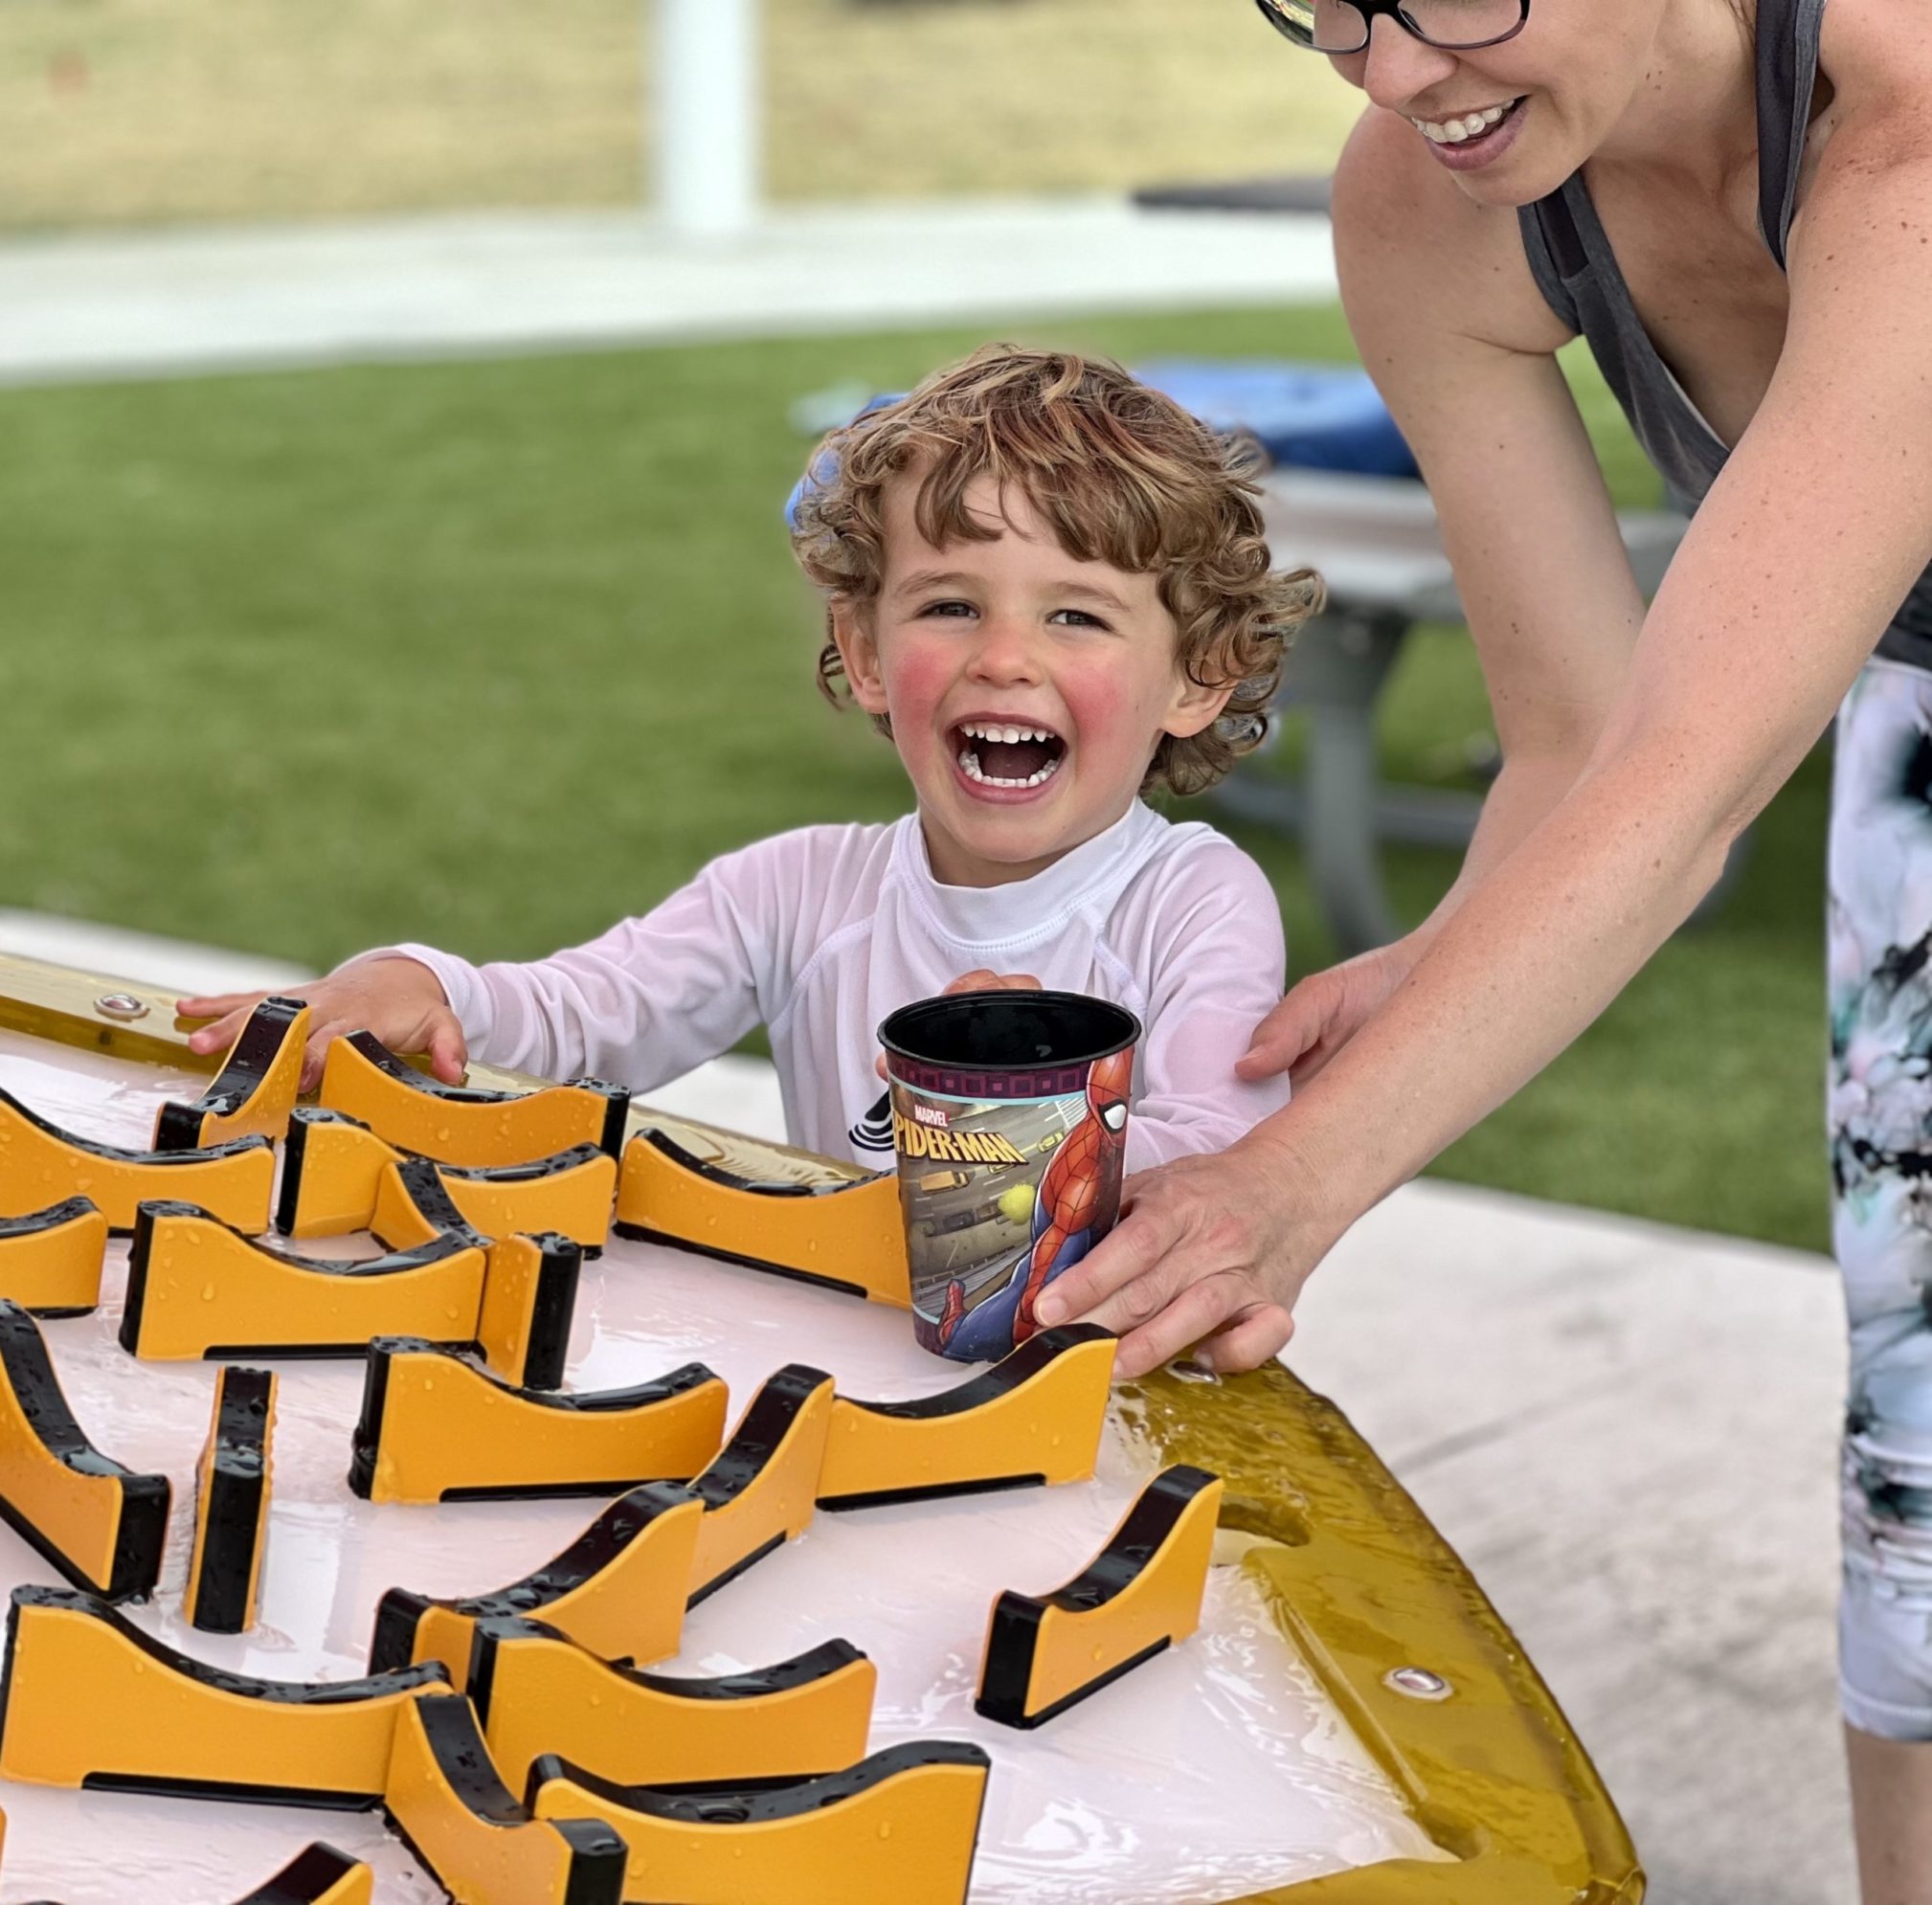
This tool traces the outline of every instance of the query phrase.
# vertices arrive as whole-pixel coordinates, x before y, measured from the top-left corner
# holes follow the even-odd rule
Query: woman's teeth
[[[1411,122],[1432,144],[1459,144],[1487,131],[1501,120],[1520,101],[1511,101],[1460,118],[1439,123],[1411,118]]]

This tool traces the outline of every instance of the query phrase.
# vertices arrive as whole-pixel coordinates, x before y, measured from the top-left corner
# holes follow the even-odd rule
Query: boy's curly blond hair
[[[1263,738],[1291,634],[1321,605],[1320,586],[1311,572],[1271,572],[1255,479],[1267,459],[1251,440],[1222,438],[1177,404],[1109,361],[994,344],[929,378],[908,396],[830,435],[819,452],[796,512],[794,552],[831,608],[870,603],[880,593],[886,562],[885,498],[892,482],[917,470],[916,521],[932,546],[996,539],[1000,532],[967,512],[965,492],[981,476],[1022,492],[1070,557],[1157,576],[1158,596],[1177,623],[1179,663],[1195,684],[1234,688],[1223,715],[1196,737],[1162,736],[1141,786],[1188,796],[1210,787]],[[844,668],[835,642],[828,640],[819,656],[819,684],[836,704]]]

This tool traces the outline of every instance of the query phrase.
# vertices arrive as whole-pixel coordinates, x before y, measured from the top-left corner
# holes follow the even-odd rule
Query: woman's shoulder
[[[1925,88],[1932,80],[1932,35],[1916,9],[1901,9],[1895,0],[1832,0],[1820,20],[1819,68],[1833,91],[1826,115],[1857,116],[1894,113],[1922,128],[1926,125]]]
[[[1551,354],[1571,336],[1553,311],[1530,270],[1516,207],[1477,204],[1429,156],[1422,135],[1395,113],[1370,105],[1352,132],[1335,175],[1333,212],[1337,260],[1351,322],[1359,330],[1400,329],[1407,345],[1431,332],[1455,340],[1476,339],[1518,351]]]

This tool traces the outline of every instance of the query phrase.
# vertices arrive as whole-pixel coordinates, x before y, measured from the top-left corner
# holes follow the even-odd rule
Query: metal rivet
[[[101,1016],[121,1021],[133,1021],[148,1015],[149,1007],[146,1002],[128,994],[115,993],[99,997],[95,1002],[95,1010]]]
[[[1455,1692],[1449,1682],[1427,1669],[1412,1666],[1404,1666],[1392,1670],[1384,1676],[1384,1684],[1400,1693],[1414,1699],[1435,1702],[1446,1700]]]
[[[1179,1381],[1216,1384],[1220,1379],[1216,1372],[1190,1358],[1182,1358],[1169,1365],[1170,1372]]]

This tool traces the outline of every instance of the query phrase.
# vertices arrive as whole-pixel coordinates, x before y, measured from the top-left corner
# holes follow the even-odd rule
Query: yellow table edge
[[[1251,1540],[1244,1562],[1262,1585],[1280,1629],[1317,1677],[1422,1827],[1451,1860],[1384,1862],[1224,1905],[1641,1905],[1646,1883],[1628,1831],[1592,1763],[1540,1677],[1463,1564],[1338,1409],[1278,1365],[1242,1378],[1192,1381],[1172,1371],[1118,1391],[1116,1405],[1164,1463],[1187,1462],[1220,1473],[1227,1484],[1220,1525]],[[172,994],[150,985],[0,954],[0,1027],[131,1060],[214,1071],[221,1056],[190,1054]],[[841,1182],[863,1175],[854,1167],[634,1106],[629,1133],[649,1125],[708,1139],[713,1153],[755,1155],[798,1177]],[[1389,1674],[1418,1668],[1449,1684],[1446,1698],[1417,1698],[1389,1684]],[[533,1087],[545,1081],[473,1065],[469,1082],[489,1088]]]

